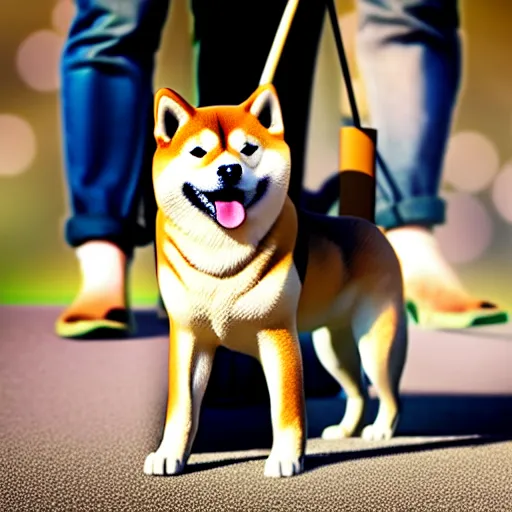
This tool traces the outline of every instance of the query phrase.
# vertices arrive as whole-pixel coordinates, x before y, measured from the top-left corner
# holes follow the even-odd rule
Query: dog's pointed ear
[[[154,136],[157,142],[168,143],[179,129],[191,118],[195,110],[188,102],[177,93],[167,88],[160,88],[155,95],[154,108],[154,117],[155,121]]]
[[[273,135],[284,135],[284,126],[280,104],[275,88],[272,84],[260,85],[257,90],[241,105],[258,119],[263,126]]]

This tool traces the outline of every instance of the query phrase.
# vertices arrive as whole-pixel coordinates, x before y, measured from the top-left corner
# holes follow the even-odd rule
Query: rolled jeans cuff
[[[414,225],[431,226],[441,224],[445,222],[446,205],[444,200],[438,197],[426,196],[420,196],[403,200],[395,204],[377,204],[376,213],[376,224],[387,230],[409,225]]]
[[[77,247],[89,241],[106,241],[112,243],[120,248],[127,256],[131,257],[135,246],[144,246],[151,242],[153,238],[152,234],[147,229],[132,221],[127,221],[99,216],[85,215],[80,215],[71,218],[66,222],[65,233],[65,237],[68,244],[72,247]]]

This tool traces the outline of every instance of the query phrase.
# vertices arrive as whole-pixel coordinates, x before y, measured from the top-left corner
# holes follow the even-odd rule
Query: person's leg
[[[197,79],[199,106],[222,104],[239,104],[248,98],[258,86],[269,53],[286,4],[286,0],[264,0],[257,2],[244,2],[237,0],[192,0],[195,23],[195,38],[198,44]],[[298,202],[303,180],[309,109],[317,52],[325,10],[323,3],[316,0],[301,0],[298,7],[274,80],[283,113],[285,129],[285,138],[291,149],[292,173],[289,194],[293,201]],[[247,356],[226,351],[219,351],[206,397],[206,403],[214,403],[218,400],[237,402],[240,398],[240,389],[249,390],[247,400],[256,402],[265,400],[266,390],[263,374],[259,363]],[[318,371],[311,360],[304,360],[305,370],[313,366]],[[329,381],[328,392],[332,392],[333,383]],[[321,378],[313,381],[324,382]]]
[[[70,30],[61,60],[63,137],[66,173],[72,214],[66,225],[66,240],[76,251],[82,274],[82,285],[77,298],[57,321],[57,332],[64,336],[80,335],[100,326],[123,329],[127,327],[126,290],[127,266],[135,246],[149,242],[153,234],[144,231],[137,222],[143,185],[150,183],[152,147],[152,79],[155,54],[159,44],[161,30],[167,14],[169,0],[76,0],[77,13]]]
[[[358,0],[359,16],[358,49],[361,69],[367,93],[372,124],[378,131],[377,205],[376,222],[387,230],[389,239],[401,260],[407,298],[424,312],[461,313],[482,309],[490,311],[492,306],[473,297],[465,290],[457,276],[444,258],[431,229],[445,221],[445,205],[439,194],[443,159],[448,138],[460,80],[461,56],[457,0]],[[463,326],[466,321],[461,316],[454,324]],[[452,322],[453,318],[446,317],[443,321]]]
[[[286,0],[262,0],[258,2],[241,2],[237,0],[192,0],[195,19],[195,36],[199,43],[198,68],[198,89],[200,106],[219,104],[236,104],[246,100],[257,87],[269,52],[286,4]],[[311,95],[318,47],[325,11],[324,3],[316,0],[302,0],[299,4],[276,73],[274,82],[281,104],[285,128],[285,138],[291,148],[292,173],[289,194],[293,201],[297,202],[301,191],[305,164],[305,153]]]

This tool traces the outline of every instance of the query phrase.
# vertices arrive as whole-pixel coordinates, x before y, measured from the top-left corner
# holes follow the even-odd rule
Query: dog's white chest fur
[[[293,263],[288,265],[284,264],[270,273],[259,277],[256,271],[258,265],[251,261],[251,268],[245,268],[235,275],[223,278],[205,274],[192,267],[186,266],[179,269],[179,275],[166,265],[159,265],[158,275],[161,292],[167,310],[175,325],[205,335],[211,334],[222,342],[227,341],[229,334],[241,326],[249,330],[267,323],[280,316],[295,316],[301,288],[300,279]],[[166,250],[172,249],[167,245]]]

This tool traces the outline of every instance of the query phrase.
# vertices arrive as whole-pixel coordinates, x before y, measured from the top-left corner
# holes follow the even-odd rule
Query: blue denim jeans
[[[65,163],[72,215],[66,225],[66,239],[71,246],[77,246],[89,240],[109,240],[130,254],[134,246],[149,242],[153,236],[138,222],[139,208],[143,194],[151,187],[151,163],[154,144],[152,137],[152,79],[155,54],[159,45],[161,31],[167,15],[169,0],[76,0],[77,13],[70,30],[61,61],[63,134]]]
[[[62,105],[65,164],[72,214],[66,225],[66,240],[73,247],[90,240],[105,240],[115,243],[129,255],[137,245],[144,245],[152,240],[156,212],[151,182],[151,160],[155,147],[152,132],[152,81],[155,57],[170,0],[76,0],[77,11],[62,55]],[[256,88],[287,0],[259,0],[257,10],[253,3],[236,0],[191,0],[195,21],[195,37],[199,44],[198,87],[200,105],[235,104],[247,98]],[[296,200],[301,190],[310,100],[318,44],[323,20],[324,8],[318,0],[301,0],[275,79],[275,85],[280,98],[294,165],[294,174],[290,187],[290,196]],[[141,199],[145,210],[143,222],[138,222]]]
[[[378,130],[378,143],[376,223],[388,229],[410,224],[431,225],[443,223],[445,218],[445,205],[439,194],[442,164],[460,79],[460,56],[459,21],[457,0],[358,0],[359,17],[358,46],[359,65],[365,84],[371,117],[371,125]]]
[[[154,145],[152,134],[152,81],[154,61],[170,0],[76,0],[77,12],[62,57],[62,105],[65,164],[72,214],[66,225],[66,239],[70,245],[77,246],[91,239],[105,239],[115,243],[129,254],[137,246],[151,241],[155,208],[151,183],[151,162]],[[444,221],[445,205],[438,195],[443,157],[460,78],[460,44],[457,0],[358,0],[359,18],[358,51],[360,66],[366,85],[373,126],[378,129],[377,222],[388,229],[406,224],[438,224]],[[263,0],[257,9],[234,0],[191,0],[196,22],[196,38],[200,44],[198,78],[200,104],[235,103],[245,98],[256,86],[284,6],[284,0]],[[280,95],[294,164],[290,195],[296,201],[302,184],[309,103],[315,58],[323,15],[322,3],[308,0],[301,4],[276,76],[276,86]],[[144,223],[137,222],[142,195],[145,199]],[[238,25],[225,16],[226,11],[240,20]],[[232,62],[240,62],[239,72],[233,73]],[[218,58],[229,47],[229,59]],[[244,45],[232,44],[243,36]]]

